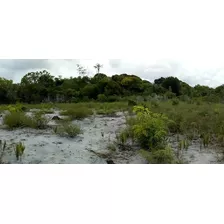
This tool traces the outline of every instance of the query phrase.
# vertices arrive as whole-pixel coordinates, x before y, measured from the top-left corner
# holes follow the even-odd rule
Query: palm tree
[[[102,64],[101,66],[98,62],[94,67],[97,71],[98,75],[100,73],[100,69],[104,66]]]

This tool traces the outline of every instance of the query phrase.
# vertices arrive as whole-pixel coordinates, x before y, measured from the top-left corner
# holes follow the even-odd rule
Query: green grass
[[[61,125],[60,126],[56,126],[54,130],[55,133],[62,137],[68,137],[73,138],[80,134],[84,133],[83,132],[79,126],[78,125],[65,122]]]
[[[167,147],[164,149],[158,150],[150,152],[149,152],[145,150],[141,150],[139,151],[140,155],[145,158],[148,162],[148,163],[153,164],[175,164],[180,162],[176,159],[176,158],[174,153],[172,149],[168,147]]]
[[[47,126],[48,120],[39,113],[34,114],[32,117],[27,115],[23,112],[11,112],[4,117],[3,122],[9,129],[18,128],[25,128],[27,127],[37,129],[43,129],[47,128]]]
[[[93,113],[94,112],[90,109],[86,107],[87,108],[81,107],[79,108],[69,109],[65,111],[63,111],[59,114],[64,116],[68,116],[72,119],[70,120],[78,120],[83,119],[87,117],[92,115]]]
[[[173,123],[170,123],[169,128],[170,133],[179,133],[190,137],[191,138],[198,139],[202,138],[202,142],[206,147],[210,144],[218,143],[223,144],[222,139],[223,134],[224,136],[224,104],[209,104],[204,102],[196,101],[196,103],[189,104],[188,102],[182,102],[180,101],[178,105],[173,105],[171,100],[164,102],[160,102],[158,107],[154,107],[149,103],[146,104],[153,112],[165,114],[169,119],[173,120]]]

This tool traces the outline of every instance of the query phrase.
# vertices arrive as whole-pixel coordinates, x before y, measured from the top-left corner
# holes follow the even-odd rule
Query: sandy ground
[[[25,144],[26,148],[21,162],[18,162],[15,157],[12,147],[9,147],[6,151],[3,160],[6,163],[40,164],[106,164],[108,159],[106,155],[110,152],[107,149],[108,144],[114,142],[116,138],[116,133],[124,127],[125,127],[125,117],[123,113],[117,113],[117,115],[113,117],[105,116],[93,116],[80,121],[74,121],[75,124],[79,124],[84,133],[74,138],[70,138],[60,137],[53,133],[51,129],[45,130],[19,129],[9,131],[4,129],[0,129],[0,139],[8,142],[12,145],[21,141]],[[217,163],[217,151],[211,148],[205,149],[200,149],[200,146],[198,142],[192,142],[188,150],[184,151],[183,156],[186,163],[202,164]],[[117,164],[144,164],[147,162],[135,151],[122,151],[114,154],[112,157],[113,162]],[[173,148],[177,148],[177,143],[174,139],[169,142]],[[54,112],[56,113],[47,115],[50,118],[59,114],[59,110]],[[56,125],[55,121],[50,121],[49,125]],[[0,118],[0,125],[2,122],[2,118]]]
[[[2,129],[0,131],[0,139],[5,140],[11,144],[13,144],[22,141],[26,147],[22,160],[22,162],[17,162],[11,146],[5,153],[3,161],[7,163],[41,164],[106,164],[107,159],[97,155],[97,154],[92,151],[102,154],[108,153],[107,148],[108,144],[113,142],[116,137],[116,133],[121,128],[125,126],[125,118],[122,113],[118,113],[116,117],[98,116],[87,118],[81,121],[74,121],[75,124],[79,124],[84,133],[74,138],[60,137],[54,134],[52,130],[45,130],[21,129],[10,131]],[[132,163],[136,164],[147,163],[144,159],[135,152],[124,152],[122,153],[117,153],[113,161],[116,163]],[[58,111],[52,114],[46,116],[52,117],[58,115]],[[51,121],[49,125],[55,125],[55,121]]]

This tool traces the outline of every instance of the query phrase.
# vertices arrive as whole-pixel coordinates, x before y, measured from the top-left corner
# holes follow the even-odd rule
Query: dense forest
[[[197,85],[193,87],[175,77],[162,77],[156,80],[152,83],[137,76],[125,74],[117,74],[110,77],[102,73],[101,74],[99,68],[97,74],[93,77],[89,77],[84,74],[82,67],[79,67],[79,77],[62,78],[61,76],[57,77],[52,75],[46,70],[28,73],[22,78],[20,83],[13,83],[13,81],[4,78],[0,78],[0,104],[7,104],[19,102],[26,103],[58,102],[77,102],[93,100],[104,102],[111,102],[126,99],[131,96],[140,96],[147,100],[147,97],[159,97],[164,100],[169,99],[178,98],[181,100],[188,100],[194,98],[199,98],[202,100],[210,102],[222,102],[224,94],[224,84],[216,88],[212,88],[205,86]]]

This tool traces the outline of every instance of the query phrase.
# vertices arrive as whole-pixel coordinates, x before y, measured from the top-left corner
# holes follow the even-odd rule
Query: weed
[[[82,108],[69,109],[60,113],[61,115],[65,116],[69,116],[72,120],[76,120],[83,119],[93,114],[93,111],[91,109],[82,107]]]
[[[138,141],[141,147],[153,149],[157,147],[161,147],[165,142],[168,132],[168,127],[169,119],[165,116],[164,115],[151,112],[148,108],[145,108],[141,106],[136,106],[135,108],[134,106],[134,111],[137,115],[135,123],[132,127],[133,134],[134,138]]]
[[[145,150],[140,150],[140,153],[149,163],[154,164],[173,164],[178,163],[177,159],[175,157],[173,150],[169,147],[168,146],[164,149],[158,150],[150,152]]]
[[[33,126],[33,120],[23,112],[12,112],[8,114],[4,117],[3,122],[3,123],[8,126],[6,127],[13,129],[11,128],[25,127],[29,127]]]
[[[112,152],[116,152],[116,146],[113,144],[109,144],[107,147],[108,150]]]
[[[177,106],[175,105],[179,105],[179,103],[180,103],[178,99],[173,99],[172,101],[172,105]]]
[[[74,124],[64,123],[60,126],[56,126],[54,129],[54,133],[58,134],[60,136],[64,137],[68,137],[73,138],[80,134],[84,133],[83,132],[79,126]]]
[[[4,141],[0,140],[0,165],[3,161],[4,154],[6,147],[6,141]]]
[[[16,144],[15,149],[15,153],[17,161],[20,160],[21,161],[23,153],[24,153],[25,149],[25,145],[21,142],[20,142]]]
[[[42,113],[38,112],[39,113],[35,113],[33,117],[31,117],[27,115],[23,112],[11,112],[4,117],[3,122],[7,127],[11,129],[15,128],[19,128],[19,127],[23,128],[27,127],[37,129],[42,129],[47,128],[47,124],[49,121],[48,119],[42,116]]]

